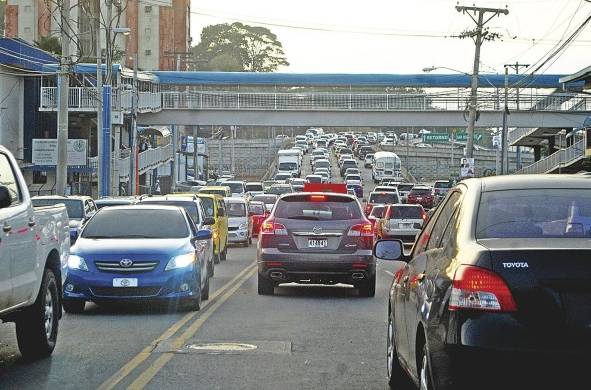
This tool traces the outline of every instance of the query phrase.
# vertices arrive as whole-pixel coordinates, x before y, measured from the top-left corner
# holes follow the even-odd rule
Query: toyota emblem
[[[313,228],[313,233],[317,235],[322,233],[322,228],[318,226],[317,226]]]
[[[126,268],[128,268],[132,266],[133,265],[133,261],[130,259],[122,259],[119,263],[121,267]]]

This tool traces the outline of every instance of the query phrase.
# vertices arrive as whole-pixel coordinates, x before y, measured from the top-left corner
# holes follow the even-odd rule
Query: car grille
[[[140,261],[134,262],[131,266],[127,267],[123,267],[119,262],[108,262],[96,261],[95,264],[98,270],[105,272],[127,273],[142,272],[147,272],[152,271],[158,266],[159,262],[155,261]]]
[[[160,287],[98,287],[90,288],[92,294],[98,297],[153,297],[158,295],[160,291]]]
[[[236,226],[234,227],[228,227],[228,231],[235,231],[239,229],[240,228]]]

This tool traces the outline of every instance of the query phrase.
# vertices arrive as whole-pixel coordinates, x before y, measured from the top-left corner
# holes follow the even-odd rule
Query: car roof
[[[226,201],[224,202],[231,203],[247,203],[245,199],[237,197],[227,197],[223,199]]]
[[[133,205],[115,206],[104,209],[109,211],[126,210],[134,210],[138,209],[153,210],[163,210],[174,211],[183,210],[182,207],[167,205],[145,204],[138,204]]]
[[[142,199],[141,202],[142,203],[153,201],[153,202],[164,201],[170,202],[187,203],[193,203],[197,201],[199,201],[198,200],[192,197],[182,197],[174,196],[176,197],[162,196],[157,196],[155,197],[150,197]]]
[[[464,180],[461,183],[469,187],[480,187],[482,192],[521,189],[553,189],[570,188],[591,189],[591,177],[584,175],[556,175],[548,174],[546,175],[511,175]]]
[[[415,185],[413,188],[413,190],[421,190],[425,189],[423,190],[428,190],[432,189],[432,187],[424,185]]]
[[[52,200],[81,200],[79,201],[86,200],[92,200],[92,198],[88,196],[81,196],[77,195],[73,196],[51,195],[44,195],[42,196],[35,196],[31,198],[35,200],[39,199]]]
[[[216,190],[227,190],[230,188],[227,186],[206,186],[204,187],[203,187],[199,190],[205,190],[209,189]]]

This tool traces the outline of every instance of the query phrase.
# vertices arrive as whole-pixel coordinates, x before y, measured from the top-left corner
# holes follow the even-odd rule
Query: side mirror
[[[212,217],[205,217],[203,223],[203,225],[207,226],[214,225],[215,223],[215,219]]]
[[[392,261],[399,260],[404,260],[403,250],[403,246],[402,241],[398,240],[378,240],[374,247],[374,256],[379,259],[384,260]]]
[[[212,238],[212,233],[210,230],[202,229],[204,230],[199,230],[196,234],[194,238],[195,241],[208,240]]]
[[[12,204],[12,200],[10,196],[10,193],[7,187],[3,186],[0,186],[0,209],[6,208],[10,206]]]
[[[86,222],[96,214],[96,211],[92,211],[92,212],[87,213],[84,219],[84,223]]]

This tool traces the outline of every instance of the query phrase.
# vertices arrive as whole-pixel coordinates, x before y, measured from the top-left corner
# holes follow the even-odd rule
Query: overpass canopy
[[[159,78],[160,84],[167,85],[270,85],[297,86],[373,86],[396,87],[447,88],[470,88],[470,76],[462,74],[335,74],[313,73],[275,73],[241,72],[204,72],[196,71],[186,72],[164,71],[154,71],[153,73]],[[562,88],[564,84],[559,81],[565,75],[509,75],[509,83],[511,87],[530,88]],[[504,88],[504,75],[498,74],[480,74],[480,87]],[[583,86],[582,82],[568,83],[568,89],[579,89]]]

